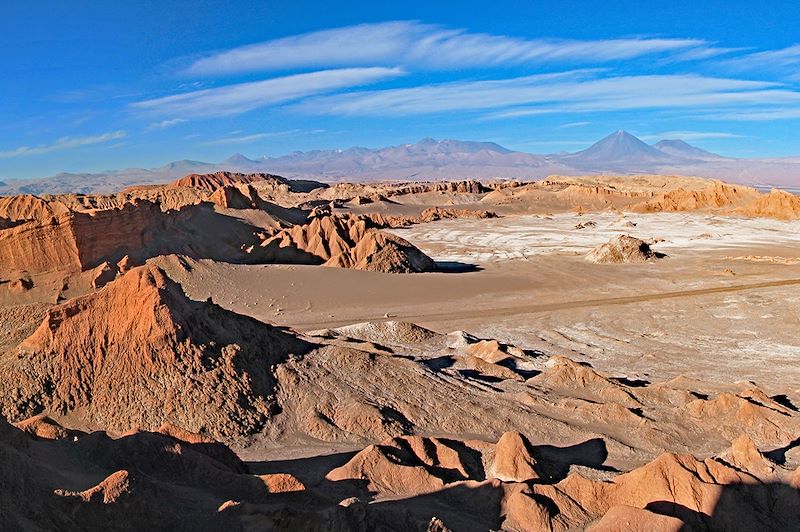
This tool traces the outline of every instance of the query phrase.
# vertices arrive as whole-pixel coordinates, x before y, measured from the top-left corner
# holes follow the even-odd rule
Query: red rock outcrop
[[[388,187],[382,193],[388,197],[412,194],[418,194],[430,192],[435,192],[459,194],[481,194],[491,190],[476,180],[463,180],[461,181],[429,182],[417,183],[407,183],[392,187]]]
[[[383,272],[404,273],[431,271],[437,269],[433,260],[408,242],[396,236],[369,228],[364,220],[334,216],[325,216],[314,219],[307,224],[286,229],[267,239],[261,244],[267,259],[273,262],[317,264],[328,266]]]
[[[540,477],[535,469],[536,461],[532,455],[530,442],[522,434],[511,432],[505,432],[494,447],[494,456],[488,471],[488,476],[507,482],[523,482],[536,480]]]
[[[422,448],[415,449],[406,438],[399,438],[381,445],[372,445],[362,450],[346,464],[331,471],[326,477],[329,481],[356,480],[366,480],[368,488],[387,494],[404,496],[430,492],[442,489],[446,481],[436,474],[435,465],[427,465],[424,460],[427,456],[420,457],[414,452]],[[428,440],[435,450],[437,441]]]
[[[79,492],[64,490],[56,490],[55,495],[62,497],[70,497],[79,499],[83,502],[109,504],[116,503],[122,498],[130,495],[132,486],[131,478],[129,472],[125,470],[120,470],[110,475],[99,484],[86,490]]]
[[[15,424],[17,428],[30,435],[49,440],[60,440],[68,437],[70,431],[64,428],[54,421],[43,414],[40,414],[24,420]]]
[[[719,181],[713,181],[703,190],[695,190],[679,189],[670,191],[633,206],[632,210],[640,212],[665,212],[692,211],[708,209],[717,209],[739,205],[752,201],[760,196],[757,190],[743,186],[726,184]]]
[[[242,188],[238,186],[227,185],[217,188],[211,195],[208,201],[222,208],[231,209],[252,209],[257,208],[258,203],[257,194],[252,187]]]
[[[786,482],[793,476],[787,471],[766,478],[730,464],[723,458],[699,459],[691,455],[666,453],[631,471],[598,481],[574,471],[549,483],[528,476],[536,473],[532,465],[547,467],[547,457],[533,458],[524,436],[505,433],[497,443],[412,436],[398,438],[364,448],[343,465],[329,470],[325,479],[309,488],[290,473],[248,474],[242,463],[221,461],[204,451],[207,444],[156,433],[139,432],[114,439],[101,432],[90,433],[75,431],[70,442],[42,439],[25,433],[0,419],[0,480],[7,489],[0,491],[0,527],[5,529],[38,528],[69,530],[92,529],[113,523],[118,530],[170,527],[198,530],[266,528],[358,530],[389,529],[458,530],[471,528],[522,531],[565,530],[792,530],[800,507],[800,493]],[[756,456],[758,462],[767,460],[744,439],[732,447]],[[498,480],[492,472],[508,465],[513,478]]]
[[[587,532],[679,532],[687,528],[685,523],[678,518],[659,514],[643,509],[625,505],[618,505],[610,508],[599,521],[587,528]]]
[[[334,481],[359,480],[367,482],[366,488],[378,493],[378,501],[372,504],[367,520],[400,520],[406,527],[421,526],[434,516],[441,526],[459,528],[455,525],[465,513],[471,519],[497,523],[489,528],[526,531],[590,529],[595,530],[724,530],[781,529],[792,526],[800,509],[800,494],[766,469],[767,477],[734,467],[721,458],[698,459],[693,456],[664,453],[648,464],[607,480],[592,480],[579,473],[572,473],[552,484],[538,482],[528,445],[520,434],[504,434],[497,444],[468,441],[460,442],[430,438],[400,438],[364,449],[344,465],[331,471],[327,478]],[[509,477],[504,480],[483,481],[499,468],[498,462],[510,466]],[[381,501],[381,497],[406,497],[407,505]],[[479,505],[473,501],[471,491],[480,492],[482,487],[486,494]],[[747,454],[761,455],[749,444],[734,444],[734,448],[749,447]]]
[[[305,485],[293,475],[285,473],[276,473],[274,474],[259,475],[259,477],[263,482],[269,493],[284,493],[301,492],[306,489]]]
[[[46,414],[17,424],[26,432],[0,425],[0,479],[19,463],[19,453],[34,445],[37,457],[46,456],[42,446],[61,445],[56,457],[74,456],[66,464],[91,460],[94,474],[78,482],[48,481],[49,493],[87,528],[135,509],[144,519],[167,508],[192,520],[198,511],[253,528],[313,526],[344,529],[424,529],[434,523],[436,529],[570,530],[589,527],[693,527],[699,529],[781,529],[791,526],[800,508],[797,473],[771,459],[791,450],[797,427],[797,412],[748,384],[737,385],[735,392],[690,393],[701,381],[681,379],[654,385],[631,385],[564,357],[552,357],[546,365],[520,348],[459,333],[446,336],[403,323],[351,326],[319,335],[322,345],[302,355],[272,363],[270,342],[284,343],[275,330],[259,340],[259,331],[213,305],[190,302],[154,268],[138,268],[93,295],[53,309],[30,341],[40,355],[34,363],[24,348],[0,359],[0,371],[22,386],[0,389],[6,410],[44,410]],[[211,440],[212,433],[233,440],[226,422],[247,426],[252,421],[261,438],[315,439],[328,442],[364,442],[365,449],[323,470],[315,457],[306,471],[301,459],[253,465],[268,472],[246,476],[244,465],[228,448]],[[462,353],[498,367],[519,360],[536,362],[537,372],[523,381],[496,382],[458,376],[459,369],[441,360]],[[60,428],[52,419],[62,415],[86,426],[119,423],[118,415],[169,421],[152,433],[132,431],[117,439]],[[275,402],[282,410],[259,427],[248,398],[257,397],[263,367],[274,379]],[[22,488],[0,493],[0,508],[6,500],[21,515],[50,516],[52,499],[40,497],[32,507],[13,499]],[[43,397],[78,398],[81,407],[72,410],[49,407]],[[631,461],[650,454],[649,463],[619,475],[619,456]],[[494,434],[498,442],[422,435],[433,434]],[[691,446],[710,459],[662,452],[663,448]],[[175,498],[175,485],[208,501],[198,510],[192,499]],[[391,351],[361,342],[362,350],[351,349],[348,337],[392,345]],[[6,432],[17,450],[12,460],[3,455]],[[158,395],[165,384],[180,392]],[[428,349],[438,357],[414,357]],[[414,344],[415,350],[399,353],[404,344]],[[119,323],[103,316],[124,315]]]
[[[401,436],[377,445],[372,445],[359,452],[346,464],[331,471],[326,478],[330,480],[366,480],[368,488],[392,496],[418,494],[440,490],[447,484],[459,481],[497,479],[508,482],[523,482],[537,480],[539,476],[535,469],[536,461],[533,457],[530,444],[524,436],[518,433],[506,432],[495,445],[475,440],[462,442],[444,438],[431,438],[416,436]]]
[[[762,195],[751,202],[735,210],[735,213],[746,216],[770,217],[785,220],[794,220],[800,218],[800,197],[785,191],[773,189],[770,193]]]
[[[254,228],[237,219],[216,213],[210,204],[190,205],[178,211],[163,212],[158,204],[146,201],[125,204],[121,207],[88,212],[72,211],[43,221],[33,220],[0,231],[0,272],[26,271],[33,275],[54,272],[70,275],[97,267],[104,263],[113,264],[127,256],[129,263],[142,264],[147,258],[165,254],[183,254],[194,257],[237,262],[257,262],[257,258],[250,255],[245,249],[258,241]]]
[[[57,201],[50,201],[31,195],[17,195],[19,196],[0,197],[0,218],[4,218],[11,221],[23,221],[36,220],[41,222],[45,222],[51,219],[68,213],[68,207],[62,203]]]
[[[552,486],[534,486],[530,492],[552,505],[544,512],[542,521],[528,523],[533,528],[564,530],[584,525],[607,514],[613,508],[621,505],[643,509],[678,518],[690,527],[734,530],[759,529],[766,526],[785,526],[794,519],[793,515],[800,507],[800,497],[795,493],[785,500],[779,495],[783,487],[762,484],[755,476],[737,470],[714,458],[700,460],[689,455],[663,454],[647,465],[615,478],[610,482],[593,481],[575,474]],[[763,498],[777,497],[781,502],[770,509]]]
[[[262,428],[274,412],[274,380],[270,368],[291,354],[302,352],[308,345],[263,323],[228,312],[213,304],[189,301],[180,288],[155,266],[134,268],[96,293],[71,300],[50,310],[41,326],[2,362],[6,397],[27,397],[23,403],[7,402],[4,406],[6,414],[20,418],[38,409],[57,414],[77,413],[87,424],[120,432],[136,428],[153,430],[168,421],[196,432],[204,432],[217,437],[233,438],[252,433]]]
[[[0,272],[10,272],[23,270],[35,275],[52,271],[69,272],[81,272],[81,263],[74,234],[72,230],[70,215],[63,215],[44,224],[34,220],[0,231]]]
[[[190,174],[176,180],[169,184],[166,188],[171,189],[186,187],[200,189],[211,193],[222,187],[234,185],[249,184],[264,182],[276,185],[286,184],[286,180],[279,176],[263,173],[246,174],[231,172],[217,172],[210,174]]]

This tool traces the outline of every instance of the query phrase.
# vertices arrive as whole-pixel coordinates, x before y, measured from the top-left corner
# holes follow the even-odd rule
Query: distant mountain
[[[561,161],[568,165],[591,169],[602,168],[608,169],[625,168],[631,170],[655,163],[666,163],[674,162],[671,156],[645,143],[636,137],[624,131],[620,130],[602,139],[585,150],[559,157]]]
[[[452,140],[436,140],[428,138],[415,143],[376,149],[357,147],[340,150],[317,150],[306,152],[295,152],[282,156],[251,159],[238,152],[218,164],[189,160],[180,160],[152,169],[136,168],[109,172],[75,174],[63,173],[37,180],[15,180],[4,186],[0,185],[0,195],[24,193],[35,194],[76,192],[81,193],[105,193],[119,191],[127,186],[166,183],[191,173],[209,173],[222,170],[244,172],[266,172],[296,179],[319,179],[331,181],[352,180],[356,181],[387,180],[494,178],[538,179],[554,173],[571,172],[550,157],[513,151],[495,143]]]
[[[0,195],[18,194],[114,192],[132,185],[166,183],[191,173],[209,173],[222,170],[244,172],[265,172],[295,179],[315,179],[332,182],[339,181],[474,179],[510,179],[533,180],[556,174],[569,175],[600,173],[652,173],[672,175],[694,175],[759,186],[769,185],[796,186],[800,185],[800,158],[764,159],[738,159],[722,157],[677,139],[663,140],[651,146],[625,131],[618,131],[579,152],[540,155],[510,150],[493,142],[424,139],[416,143],[375,149],[360,147],[337,150],[318,150],[291,153],[283,156],[252,159],[238,153],[219,163],[183,160],[152,169],[135,168],[97,173],[63,173],[37,180],[12,180],[0,185]]]
[[[414,179],[468,178],[487,178],[500,177],[534,179],[559,170],[561,165],[544,156],[512,151],[492,142],[424,139],[417,143],[377,149],[357,147],[344,150],[319,150],[308,152],[297,152],[281,157],[261,159],[262,164],[268,165],[274,172],[290,177],[312,177],[335,180]]]
[[[708,160],[715,159],[721,159],[724,157],[691,145],[684,141],[679,139],[665,139],[654,144],[653,147],[666,154],[671,156],[692,159]]]
[[[426,138],[414,145],[409,145],[412,149],[420,152],[451,153],[477,153],[483,151],[488,151],[502,153],[512,153],[512,151],[498,144],[491,142],[462,141],[447,139],[440,141],[430,138]]]
[[[252,160],[240,153],[237,153],[219,163],[219,166],[227,166],[234,167],[240,169],[251,167],[260,167],[262,161],[256,160]]]
[[[182,160],[173,162],[149,171],[155,174],[176,174],[185,175],[191,173],[199,173],[211,171],[218,166],[214,164],[190,160]]]

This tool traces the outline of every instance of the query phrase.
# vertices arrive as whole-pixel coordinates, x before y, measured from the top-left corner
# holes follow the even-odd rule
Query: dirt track
[[[730,293],[776,287],[800,285],[800,279],[788,279],[784,280],[745,284],[740,284],[698,289],[646,294],[631,296],[568,301],[555,303],[501,307],[490,309],[481,309],[480,313],[482,317],[501,317],[580,308],[597,307],[656,301],[665,299],[686,298],[708,295]],[[429,323],[440,321],[451,321],[475,318],[475,310],[462,310],[436,313],[419,313],[384,316],[366,315],[356,321],[381,321],[387,319]],[[329,320],[313,323],[304,323],[297,327],[304,330],[309,330],[338,327],[352,323],[352,320]]]

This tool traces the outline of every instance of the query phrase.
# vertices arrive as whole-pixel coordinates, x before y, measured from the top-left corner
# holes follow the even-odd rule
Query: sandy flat
[[[526,259],[534,255],[563,254],[583,254],[617,234],[630,234],[649,241],[657,241],[656,250],[683,255],[689,252],[702,252],[726,249],[731,252],[740,249],[800,244],[800,221],[788,222],[765,218],[745,218],[686,213],[621,214],[603,212],[578,216],[572,213],[561,213],[548,216],[513,216],[484,220],[447,220],[392,230],[396,234],[414,243],[438,260],[469,261],[480,263]],[[583,229],[575,229],[576,224],[597,224]]]
[[[463,329],[482,336],[499,338],[552,354],[563,353],[607,370],[621,371],[650,380],[661,380],[684,374],[717,381],[752,380],[772,393],[798,394],[800,374],[793,359],[800,349],[794,333],[800,319],[800,265],[734,258],[754,255],[788,259],[800,257],[800,223],[694,214],[621,215],[606,213],[579,216],[570,213],[551,216],[512,216],[491,220],[451,220],[393,230],[444,264],[471,267],[476,271],[404,275],[374,273],[308,266],[247,266],[198,261],[189,273],[168,259],[159,259],[195,300],[211,296],[217,304],[262,320],[308,330],[390,318],[416,322],[442,332]],[[654,248],[669,257],[652,264],[596,265],[582,260],[585,252],[620,231],[656,241]],[[575,229],[576,223],[595,221],[594,227]],[[627,220],[636,223],[636,227],[621,227]]]

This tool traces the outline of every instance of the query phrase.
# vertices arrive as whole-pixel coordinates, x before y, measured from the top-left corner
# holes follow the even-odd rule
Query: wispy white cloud
[[[294,129],[285,131],[256,133],[247,135],[229,136],[204,142],[201,144],[208,145],[243,144],[253,143],[255,141],[263,139],[298,135],[304,132],[300,129]]]
[[[664,60],[668,62],[679,62],[702,61],[726,55],[730,55],[749,50],[748,48],[738,47],[702,46],[679,51]]]
[[[188,122],[188,120],[179,118],[172,119],[167,119],[149,124],[146,131],[160,130],[167,129],[178,125],[184,123]]]
[[[273,136],[267,133],[259,133],[255,134],[232,137],[227,137],[203,142],[202,144],[207,145],[243,144],[247,144],[266,138]]]
[[[556,74],[538,75],[498,80],[455,82],[414,87],[357,92],[311,98],[296,105],[298,109],[313,113],[352,116],[401,116],[450,112],[468,112],[491,111],[490,117],[500,119],[558,112],[591,112],[642,109],[666,109],[677,108],[764,105],[765,101],[772,105],[800,105],[800,93],[770,82],[708,77],[697,75],[656,75],[599,77],[597,72],[581,70]]]
[[[706,41],[698,39],[660,38],[628,38],[597,40],[527,39],[471,32],[411,21],[392,21],[331,29],[291,36],[214,53],[194,61],[185,71],[189,75],[205,76],[299,68],[326,68],[348,66],[398,65],[442,69],[555,62],[579,64],[599,63],[673,52],[695,50],[697,54],[715,55],[716,48]]]
[[[583,127],[591,124],[591,122],[585,121],[581,121],[579,122],[573,122],[560,125],[559,128],[570,128]]]
[[[786,48],[775,50],[770,50],[752,53],[719,62],[721,65],[735,70],[746,71],[755,71],[772,73],[781,72],[788,74],[791,78],[796,78],[800,69],[800,43]]]
[[[668,131],[660,133],[645,135],[640,135],[639,138],[648,141],[666,139],[680,139],[686,141],[716,139],[723,139],[744,138],[744,136],[727,132],[688,131]]]
[[[373,67],[367,68],[336,69],[286,76],[260,81],[235,84],[211,89],[206,89],[132,103],[135,108],[157,114],[203,117],[228,116],[242,113],[258,108],[287,102],[312,95],[324,93],[333,90],[367,84],[399,76],[405,73],[401,69]]]
[[[709,120],[726,121],[738,121],[745,122],[749,121],[756,122],[764,121],[787,120],[800,119],[800,108],[796,107],[791,108],[783,107],[769,109],[757,108],[725,110],[720,112],[708,113],[696,116],[696,118]]]
[[[42,144],[34,146],[21,146],[15,149],[6,151],[0,151],[0,158],[8,158],[37,155],[51,152],[71,149],[91,145],[109,142],[110,141],[120,139],[126,136],[126,132],[121,130],[94,136],[75,136],[71,137],[67,136],[59,138],[55,142],[48,144]]]

